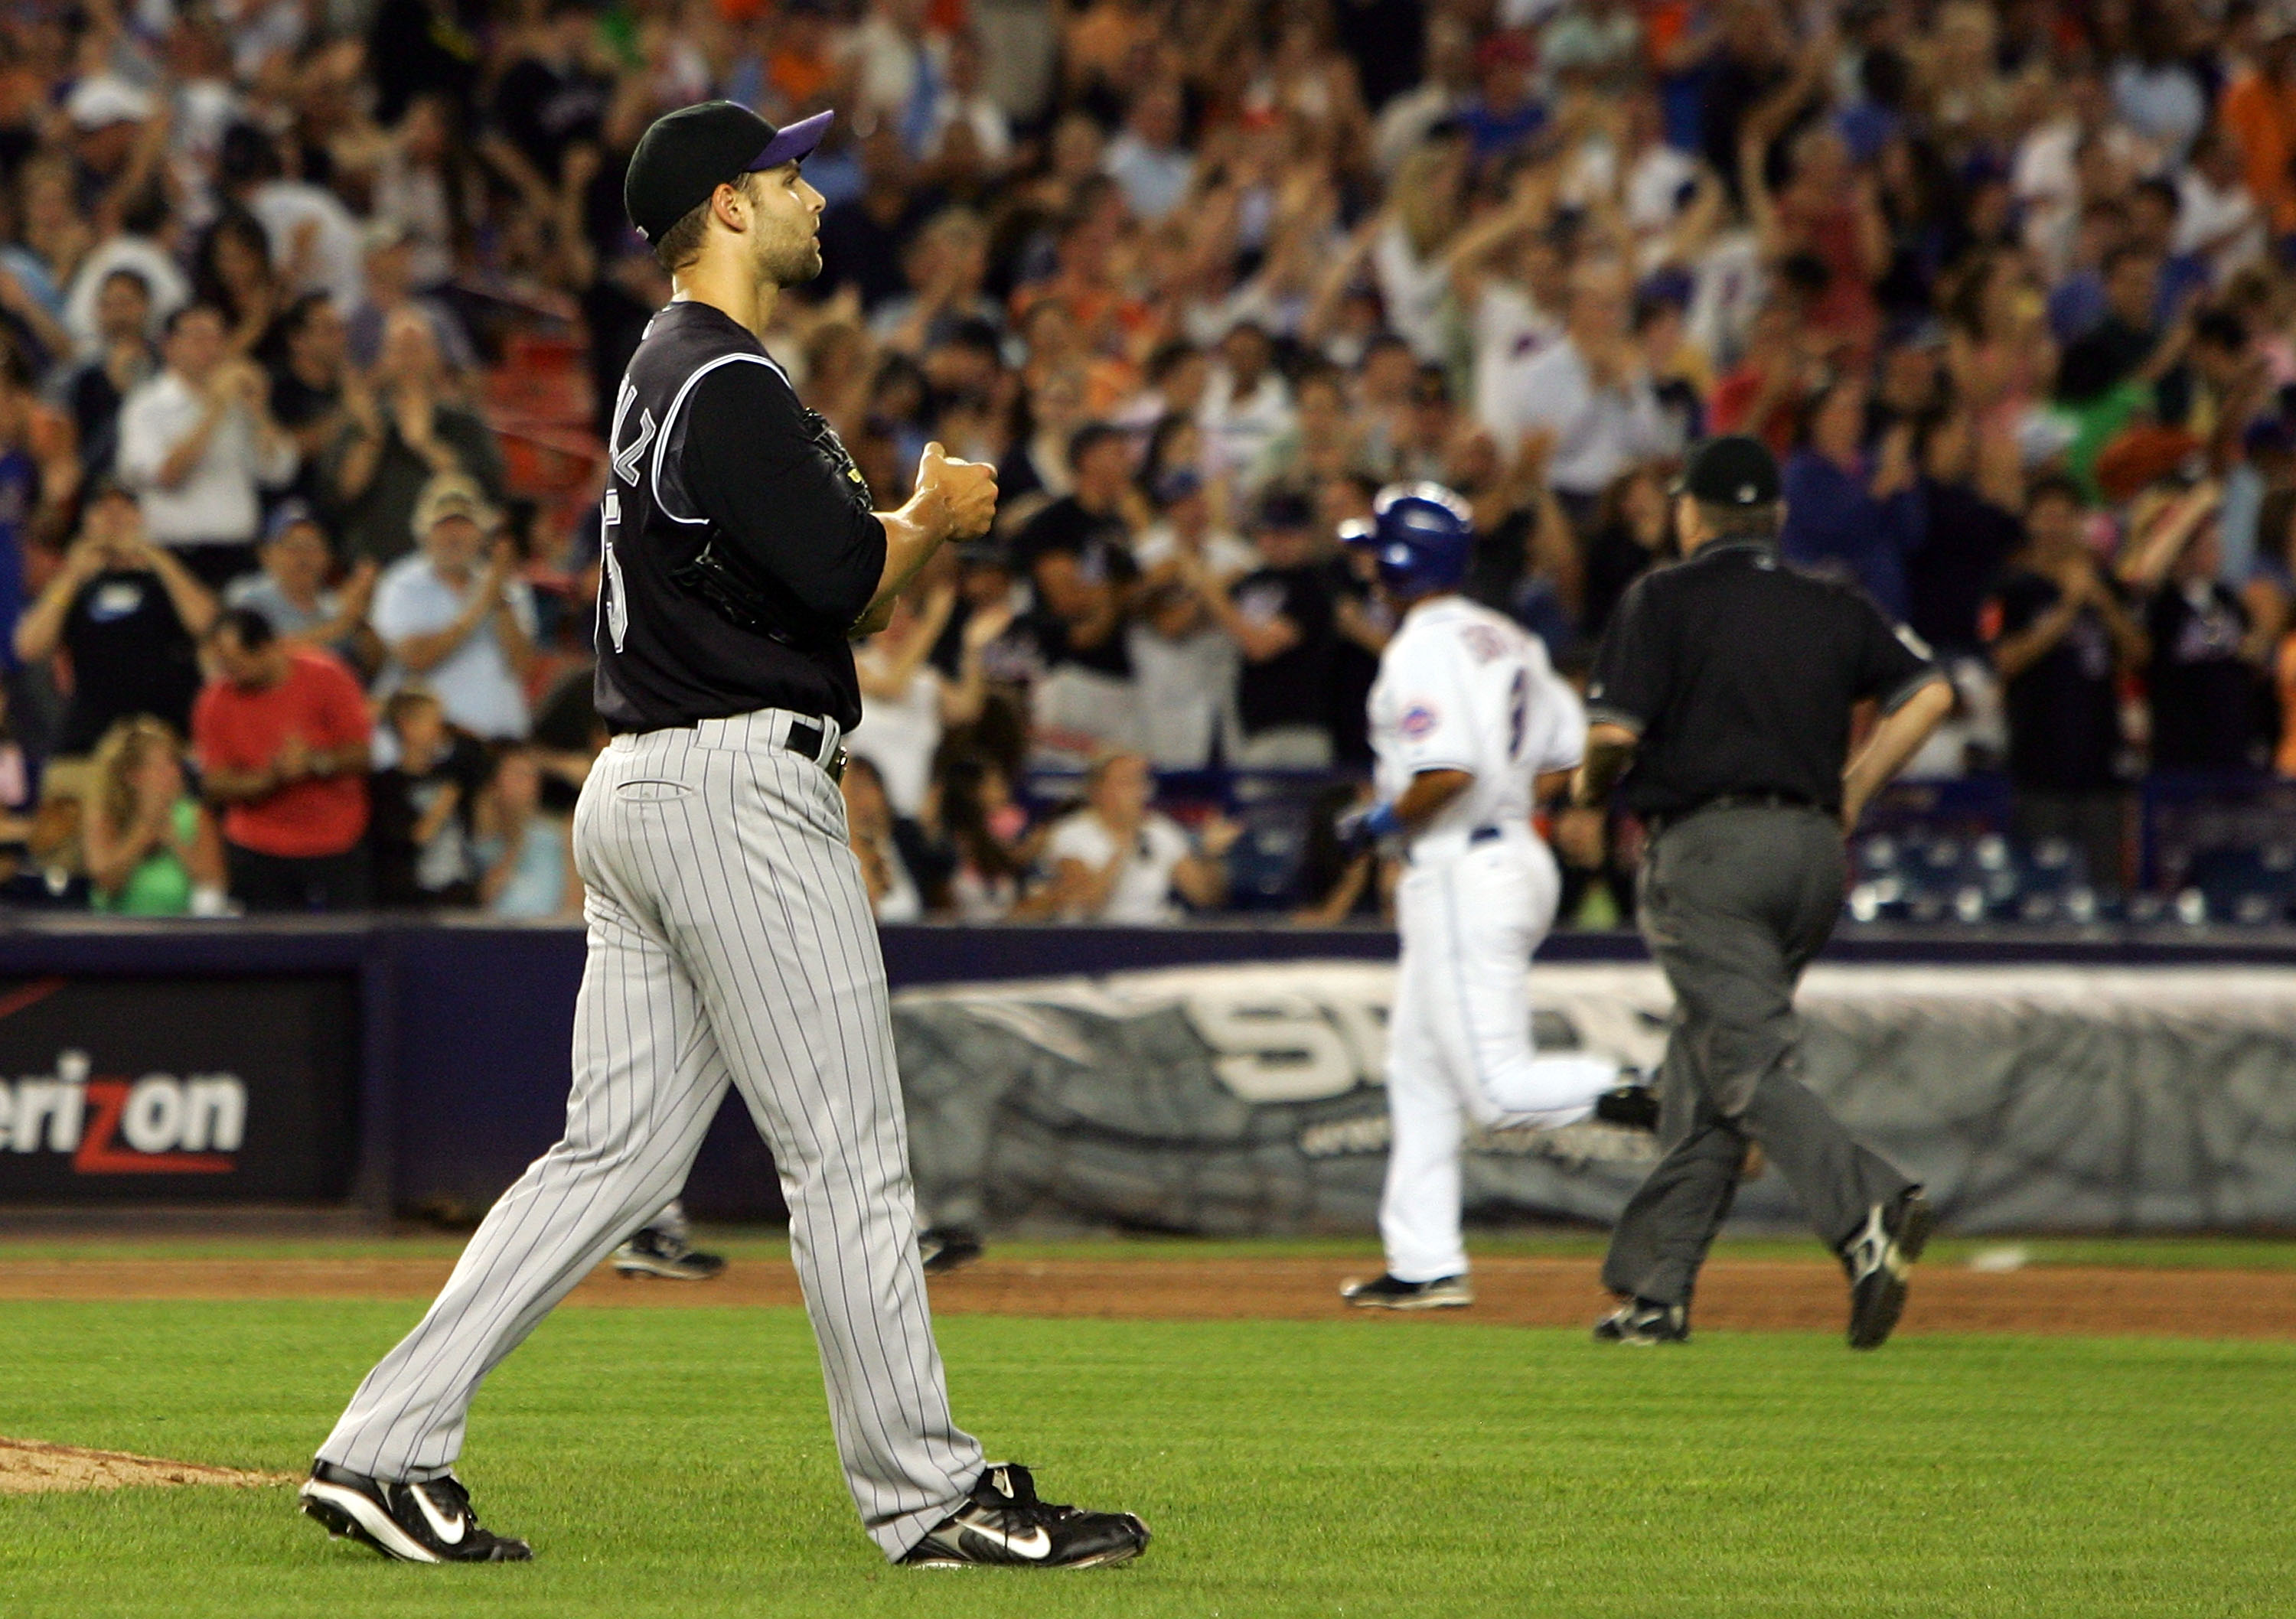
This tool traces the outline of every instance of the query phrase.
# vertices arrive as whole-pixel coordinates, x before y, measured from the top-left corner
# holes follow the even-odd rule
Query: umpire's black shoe
[[[980,1259],[984,1250],[980,1239],[972,1231],[960,1226],[931,1227],[921,1233],[918,1240],[923,1271],[930,1275],[946,1274]]]
[[[1630,1299],[1595,1325],[1592,1334],[1597,1342],[1644,1346],[1687,1342],[1690,1337],[1686,1307],[1681,1304],[1669,1304],[1637,1297]]]
[[[1341,1287],[1341,1298],[1357,1308],[1413,1311],[1464,1307],[1472,1304],[1474,1296],[1466,1275],[1455,1275],[1421,1282],[1405,1281],[1387,1272],[1372,1280],[1349,1280]]]
[[[1851,1286],[1851,1308],[1848,1331],[1849,1347],[1871,1350],[1887,1340],[1898,1321],[1906,1300],[1910,1267],[1919,1257],[1933,1228],[1934,1214],[1920,1186],[1907,1188],[1890,1206],[1874,1205],[1865,1225],[1843,1247],[1841,1254]]]
[[[1629,1129],[1655,1133],[1660,1125],[1660,1101],[1654,1091],[1648,1086],[1628,1084],[1606,1092],[1597,1099],[1594,1116],[1601,1121]]]
[[[685,1280],[706,1280],[715,1279],[726,1269],[726,1260],[718,1255],[693,1250],[683,1239],[672,1233],[651,1228],[642,1230],[616,1249],[612,1260],[613,1269],[624,1277]]]
[[[969,1500],[900,1559],[903,1565],[922,1566],[1002,1566],[1078,1568],[1111,1566],[1129,1561],[1144,1550],[1151,1537],[1144,1523],[1133,1514],[1094,1512],[1039,1500],[1029,1468],[1016,1463],[990,1463],[972,1488]]]
[[[304,1512],[327,1528],[332,1537],[356,1539],[391,1558],[416,1563],[478,1562],[520,1562],[531,1560],[532,1549],[525,1541],[496,1535],[478,1525],[464,1485],[449,1475],[420,1484],[394,1482],[361,1476],[320,1460],[299,1492]]]

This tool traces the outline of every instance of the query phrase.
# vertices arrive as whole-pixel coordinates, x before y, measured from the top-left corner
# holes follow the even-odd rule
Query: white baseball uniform
[[[1380,800],[1393,803],[1423,772],[1464,771],[1472,782],[1410,838],[1397,898],[1401,951],[1389,1028],[1387,1083],[1393,1136],[1380,1221],[1390,1275],[1420,1283],[1467,1271],[1461,1231],[1460,1147],[1470,1125],[1561,1126],[1588,1117],[1598,1097],[1620,1082],[1617,1064],[1591,1056],[1536,1054],[1527,990],[1528,963],[1552,924],[1561,881],[1554,858],[1530,826],[1535,777],[1578,764],[1587,724],[1578,698],[1552,670],[1542,642],[1510,620],[1456,594],[1426,598],[1409,609],[1385,652],[1367,706]]]

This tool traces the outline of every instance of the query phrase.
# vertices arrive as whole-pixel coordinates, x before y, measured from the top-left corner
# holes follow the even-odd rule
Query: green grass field
[[[2296,1604],[2288,1508],[2296,1498],[2296,1343],[1914,1337],[1855,1357],[1833,1336],[1705,1334],[1684,1350],[1600,1351],[1579,1334],[1403,1321],[1198,1324],[948,1318],[940,1328],[959,1412],[998,1453],[1035,1463],[1052,1497],[1140,1511],[1158,1540],[1136,1566],[1075,1574],[890,1570],[859,1534],[834,1466],[810,1337],[795,1311],[636,1308],[561,1312],[488,1385],[463,1468],[489,1523],[535,1541],[531,1566],[412,1569],[325,1540],[282,1490],[137,1489],[101,1495],[0,1497],[0,1615],[2287,1615]],[[412,1304],[0,1304],[0,1433],[297,1473],[359,1375],[417,1312]]]

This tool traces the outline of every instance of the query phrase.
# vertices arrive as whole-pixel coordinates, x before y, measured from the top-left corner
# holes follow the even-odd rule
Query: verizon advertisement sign
[[[0,1204],[37,1204],[221,1201],[324,1201],[343,1197],[351,1173],[357,1047],[354,989],[348,979],[280,977],[238,980],[64,978],[0,981]]]

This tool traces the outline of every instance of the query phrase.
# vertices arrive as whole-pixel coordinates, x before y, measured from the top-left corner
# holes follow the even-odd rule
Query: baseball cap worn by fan
[[[275,507],[265,523],[263,543],[267,545],[278,540],[291,528],[305,525],[320,527],[317,517],[310,504],[300,497],[289,497]]]
[[[416,503],[412,525],[413,536],[419,544],[439,522],[455,517],[467,518],[483,532],[492,532],[499,519],[477,483],[463,474],[449,472],[438,474],[425,485]]]
[[[632,157],[624,183],[625,206],[632,225],[651,244],[681,218],[708,200],[719,184],[734,182],[742,173],[768,170],[808,156],[822,140],[834,115],[825,110],[780,129],[737,102],[718,100],[688,106],[658,119],[644,134]]]
[[[1780,474],[1773,454],[1759,440],[1741,434],[1709,439],[1694,450],[1674,489],[1708,505],[1750,509],[1772,503],[1781,497]]]

